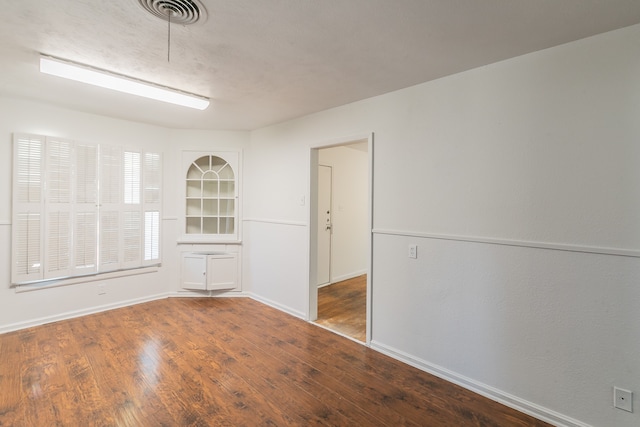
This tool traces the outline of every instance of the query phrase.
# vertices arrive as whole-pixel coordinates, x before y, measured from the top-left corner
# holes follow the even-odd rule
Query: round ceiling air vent
[[[140,5],[147,11],[153,15],[165,21],[170,20],[171,23],[186,25],[193,24],[200,21],[205,21],[207,16],[204,6],[197,0],[137,0]]]

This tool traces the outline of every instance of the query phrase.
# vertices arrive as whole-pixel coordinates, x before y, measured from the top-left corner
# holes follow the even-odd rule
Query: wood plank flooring
[[[0,426],[310,426],[542,426],[546,424],[385,356],[357,343],[247,298],[170,298],[0,335]]]
[[[365,343],[366,339],[366,275],[362,275],[357,277],[322,287],[318,289],[318,316],[316,323]]]

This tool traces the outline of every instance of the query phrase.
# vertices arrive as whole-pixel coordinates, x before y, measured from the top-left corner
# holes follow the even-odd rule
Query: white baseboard
[[[332,278],[330,282],[318,286],[318,288],[326,287],[339,282],[355,278],[367,274],[367,270],[364,270],[356,272]]]
[[[558,427],[593,427],[580,421],[512,395],[449,370],[440,366],[432,364],[424,360],[420,359],[381,343],[372,340],[370,344],[371,348],[414,367],[429,373],[500,403],[541,420]]]
[[[367,270],[366,269],[364,270],[358,271],[332,278],[331,284],[354,278],[363,275],[367,274]]]
[[[73,311],[58,314],[54,315],[6,325],[0,325],[0,334],[11,332],[32,327],[93,314],[161,299],[172,297],[186,298],[209,297],[250,297],[246,293],[234,291],[230,292],[211,293],[211,292],[202,293],[186,291],[180,291],[164,293],[141,298],[134,299]],[[275,308],[282,309],[274,306]]]
[[[248,293],[247,296],[259,302],[267,305],[284,312],[293,316],[301,319],[306,320],[306,316],[305,313],[295,310],[289,307],[275,302],[252,293]]]
[[[166,298],[170,296],[170,293],[163,293],[145,297],[123,301],[115,303],[102,305],[74,311],[67,312],[16,323],[0,326],[0,334],[28,328],[41,325],[88,315],[115,309],[138,304]]]
[[[181,289],[181,290],[172,292],[168,297],[183,298],[193,298],[226,297],[246,297],[250,296],[246,293],[237,291],[194,291]]]

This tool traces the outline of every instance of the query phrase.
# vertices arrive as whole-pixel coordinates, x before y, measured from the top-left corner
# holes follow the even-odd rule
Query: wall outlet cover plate
[[[614,407],[620,409],[630,412],[633,412],[632,404],[633,402],[633,394],[631,391],[618,388],[619,387],[614,387]]]

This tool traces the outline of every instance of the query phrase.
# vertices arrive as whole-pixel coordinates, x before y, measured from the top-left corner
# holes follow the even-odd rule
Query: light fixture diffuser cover
[[[209,103],[209,99],[196,95],[121,75],[107,71],[45,55],[40,56],[40,71],[44,73],[126,93],[201,110],[207,109]]]

